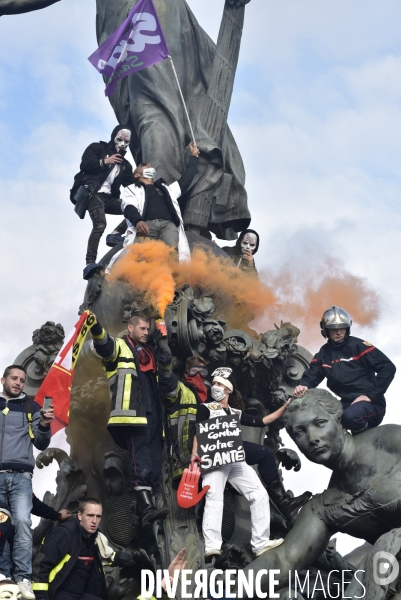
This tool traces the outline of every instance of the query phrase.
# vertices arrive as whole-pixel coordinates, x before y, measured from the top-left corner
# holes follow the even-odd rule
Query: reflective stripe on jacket
[[[147,425],[146,409],[142,400],[142,392],[134,353],[124,338],[112,338],[103,328],[101,334],[92,336],[96,353],[103,359],[103,363],[109,387],[111,403],[111,412],[107,426]]]
[[[193,440],[193,432],[191,432],[191,422],[195,423],[197,411],[197,400],[195,395],[183,382],[178,382],[175,395],[172,397],[164,395],[167,420],[169,431],[170,452],[172,461],[173,479],[181,476],[184,470],[189,465],[192,450]]]

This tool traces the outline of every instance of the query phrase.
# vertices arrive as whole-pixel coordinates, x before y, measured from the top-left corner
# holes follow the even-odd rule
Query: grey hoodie
[[[32,419],[32,428],[34,439],[30,439],[27,414],[25,403],[28,398],[23,392],[16,398],[7,400],[1,392],[0,395],[0,470],[9,470],[33,472],[35,462],[33,454],[33,445],[40,450],[45,450],[49,445],[51,437],[50,426],[44,427],[40,424],[41,417],[39,405],[35,402],[29,401],[31,405]]]

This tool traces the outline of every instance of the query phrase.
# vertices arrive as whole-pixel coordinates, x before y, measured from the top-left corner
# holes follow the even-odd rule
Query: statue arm
[[[310,500],[302,509],[292,529],[287,535],[283,544],[280,546],[263,554],[247,566],[245,572],[252,569],[256,573],[261,569],[271,570],[274,569],[281,571],[278,577],[280,584],[280,588],[288,586],[288,571],[301,570],[319,557],[325,549],[332,534],[324,522],[313,513]],[[266,574],[261,581],[262,591],[268,592],[268,577]]]
[[[0,16],[7,15],[20,14],[29,12],[45,8],[54,4],[60,0],[2,0],[0,10]]]

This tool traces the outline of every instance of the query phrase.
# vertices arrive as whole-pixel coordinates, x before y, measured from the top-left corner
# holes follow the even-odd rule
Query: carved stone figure
[[[249,225],[250,219],[245,188],[245,171],[239,151],[227,123],[228,114],[238,59],[246,4],[251,0],[226,0],[217,47],[199,25],[185,0],[155,0],[155,4],[180,81],[197,143],[201,150],[198,174],[195,182],[183,200],[188,201],[184,219],[186,226],[197,232],[213,231],[220,239],[236,239],[234,232],[240,232]],[[119,82],[110,100],[119,122],[128,124],[132,132],[131,149],[136,163],[151,162],[161,177],[169,183],[177,179],[185,167],[184,149],[190,140],[189,130],[169,59],[151,67],[130,75]],[[132,5],[132,0],[122,0],[112,3],[107,0],[97,0],[97,36],[100,44],[122,23]],[[170,159],[166,165],[166,155]]]
[[[304,455],[311,461],[325,466],[333,471],[328,489],[313,498],[305,505],[281,547],[273,550],[252,562],[246,569],[280,569],[280,587],[288,587],[288,570],[302,570],[321,554],[333,533],[338,531],[366,540],[372,544],[378,543],[366,559],[371,561],[374,551],[382,548],[389,535],[393,540],[390,547],[399,547],[399,532],[391,531],[401,527],[401,508],[399,500],[401,489],[400,445],[401,441],[401,425],[384,425],[355,436],[350,435],[341,425],[342,406],[340,402],[326,390],[312,389],[301,399],[292,401],[284,417],[286,429]],[[366,598],[377,598],[377,584],[373,581],[370,570],[365,577]],[[351,590],[360,589],[354,581]],[[267,577],[262,584],[267,591]],[[361,596],[357,590],[356,595],[348,596],[354,598]]]
[[[48,321],[43,325],[34,331],[32,337],[33,345],[25,349],[15,360],[15,364],[22,365],[27,371],[24,390],[27,395],[34,397],[63,344],[65,334],[64,329],[61,324],[56,324],[52,321]]]

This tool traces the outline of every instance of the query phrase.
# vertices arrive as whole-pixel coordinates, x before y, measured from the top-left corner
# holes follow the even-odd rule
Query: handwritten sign
[[[245,456],[239,420],[238,415],[229,415],[210,419],[201,423],[196,423],[196,433],[198,444],[198,453],[202,461],[200,464],[202,472],[207,472],[226,464],[245,461]]]

